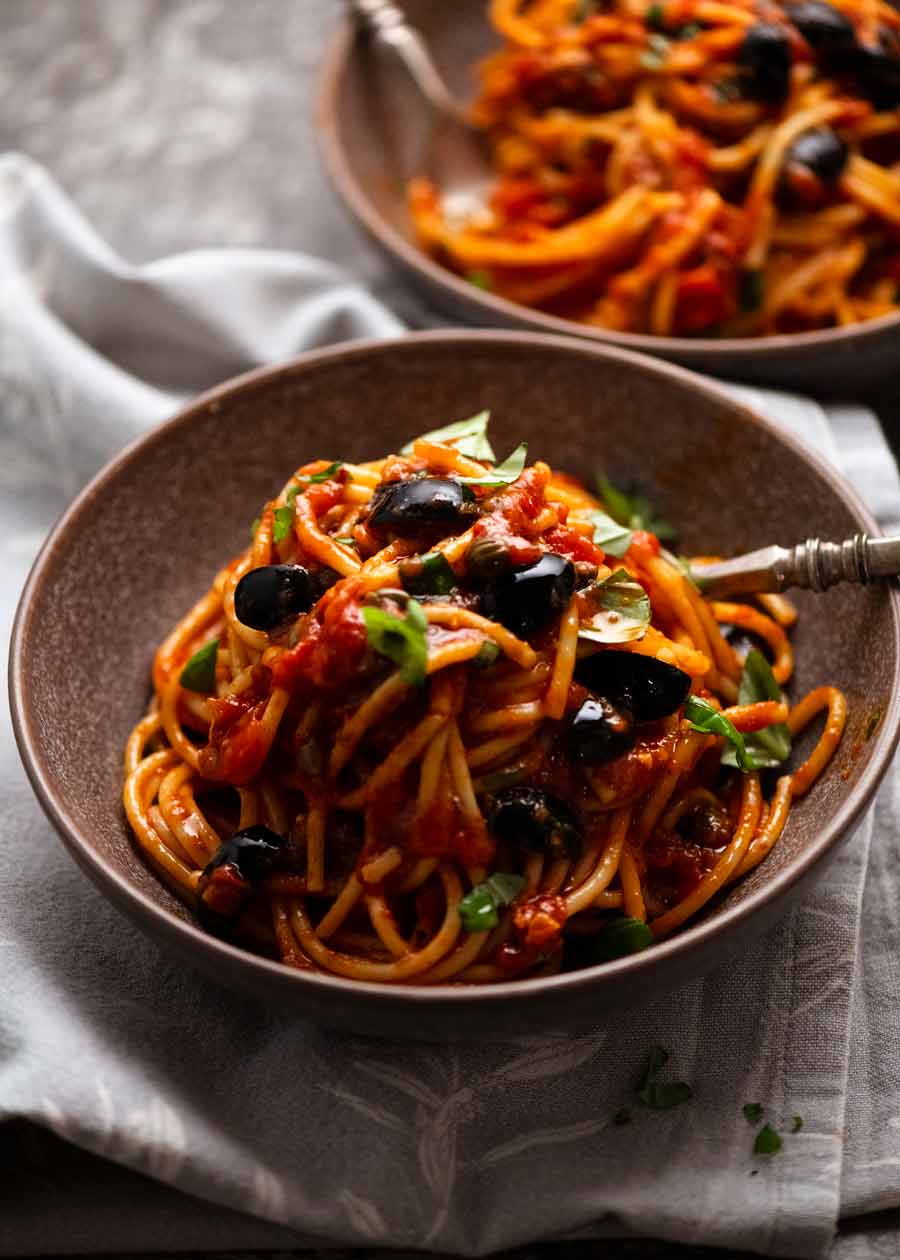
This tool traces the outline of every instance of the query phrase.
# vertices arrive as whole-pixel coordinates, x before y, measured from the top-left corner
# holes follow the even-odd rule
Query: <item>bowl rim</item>
[[[364,339],[313,350],[285,362],[253,369],[201,393],[167,419],[130,442],[92,478],[53,526],[33,563],[19,600],[11,635],[8,677],[12,724],[22,763],[42,808],[74,858],[109,897],[144,925],[152,925],[185,955],[200,952],[210,964],[229,955],[246,980],[261,969],[274,984],[293,985],[299,994],[310,986],[324,994],[359,996],[375,1005],[413,1008],[433,1002],[460,1008],[527,1003],[541,994],[580,991],[606,981],[623,981],[657,965],[702,952],[718,934],[727,934],[780,898],[815,866],[847,833],[871,803],[900,737],[900,686],[892,686],[869,761],[845,799],[803,852],[737,903],[655,945],[653,949],[582,970],[528,980],[512,980],[484,986],[438,985],[386,985],[291,968],[214,937],[157,902],[123,873],[113,868],[80,831],[48,766],[28,696],[28,645],[36,596],[72,528],[117,477],[149,448],[190,426],[199,414],[223,407],[233,396],[329,365],[384,354],[415,354],[419,345],[439,345],[451,354],[456,347],[479,345],[501,349],[531,347],[603,360],[661,378],[741,414],[748,423],[761,427],[814,469],[870,535],[880,536],[881,530],[843,475],[795,437],[731,397],[725,389],[684,368],[621,349],[571,338],[522,331],[449,329],[414,333],[390,339]],[[900,677],[900,586],[889,587],[895,665],[893,683]]]
[[[740,372],[744,363],[783,358],[796,351],[843,349],[893,330],[900,336],[900,311],[841,327],[748,338],[708,338],[665,337],[600,328],[546,313],[477,288],[435,261],[391,226],[378,212],[353,173],[340,138],[337,120],[341,80],[358,43],[353,22],[345,18],[327,45],[319,73],[315,109],[317,142],[323,165],[337,193],[370,237],[407,269],[416,272],[472,308],[512,322],[506,326],[577,337],[592,342],[613,345],[651,355],[671,355],[683,361],[705,359],[726,360],[730,373]]]

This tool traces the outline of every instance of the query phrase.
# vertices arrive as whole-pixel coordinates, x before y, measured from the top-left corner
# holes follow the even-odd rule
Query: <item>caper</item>
[[[478,584],[486,584],[506,572],[511,566],[511,559],[508,547],[501,539],[491,536],[485,536],[474,541],[466,553],[465,559],[467,576],[471,582]]]

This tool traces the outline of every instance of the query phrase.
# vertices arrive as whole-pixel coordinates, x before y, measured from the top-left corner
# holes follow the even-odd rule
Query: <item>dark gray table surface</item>
[[[0,4],[0,149],[17,149],[46,164],[111,245],[136,262],[192,248],[241,246],[298,249],[343,262],[409,318],[400,290],[335,202],[318,167],[311,108],[315,73],[325,43],[341,12],[336,0],[41,0],[3,0]],[[19,1122],[0,1125],[0,1222],[4,1197],[14,1193],[18,1215],[55,1213],[71,1252],[99,1250],[125,1258],[139,1244],[142,1252],[178,1251],[196,1256],[217,1247],[245,1258],[248,1248],[268,1247],[282,1254],[369,1259],[368,1251],[296,1252],[290,1231],[261,1226],[236,1212],[204,1207],[146,1178],[75,1150],[43,1131]],[[728,1260],[734,1253],[640,1242],[572,1243],[520,1248],[514,1260],[571,1260],[587,1255],[625,1260]],[[97,1233],[104,1203],[114,1201],[132,1205],[133,1222],[127,1234]],[[885,1258],[897,1256],[897,1221],[866,1219],[870,1238],[883,1240]],[[900,427],[897,397],[882,397],[880,411],[892,431]]]

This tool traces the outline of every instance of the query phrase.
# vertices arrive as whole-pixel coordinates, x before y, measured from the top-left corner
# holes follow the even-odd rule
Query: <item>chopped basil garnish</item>
[[[486,434],[491,412],[484,410],[473,416],[426,433],[422,435],[422,440],[452,444],[460,453],[475,459],[494,461],[495,455]],[[414,443],[410,442],[401,449],[401,455],[411,455]]]
[[[399,570],[404,589],[415,595],[446,595],[458,585],[455,573],[442,552],[433,552],[421,557],[399,562]]]
[[[741,100],[744,94],[742,80],[733,76],[713,81],[710,85],[711,92],[720,103],[726,104]]]
[[[658,516],[654,507],[648,498],[642,495],[628,495],[614,486],[604,474],[599,474],[597,480],[600,496],[607,511],[618,523],[633,530],[645,530],[654,534],[661,540],[666,541],[673,539],[676,532],[672,525],[663,518]]]
[[[687,41],[693,39],[700,34],[704,29],[700,23],[693,21],[677,29],[675,33],[675,39],[681,41]]]
[[[738,700],[740,704],[747,705],[767,701],[781,702],[782,694],[766,658],[759,650],[754,648],[746,656],[739,685]],[[774,724],[756,732],[745,733],[743,737],[746,754],[753,760],[755,768],[770,768],[781,764],[789,757],[791,749],[791,734],[786,724]],[[731,766],[738,766],[736,750],[730,746],[723,754],[722,763]]]
[[[609,923],[594,940],[593,958],[597,961],[607,961],[641,951],[653,943],[652,932],[646,923],[628,916],[624,916]]]
[[[648,49],[642,53],[639,59],[640,65],[644,68],[652,70],[658,69],[664,64],[669,48],[669,40],[663,34],[655,33],[648,36]]]
[[[490,930],[499,924],[498,908],[510,905],[526,884],[526,879],[522,876],[497,872],[482,883],[474,887],[459,903],[459,913],[463,928],[470,933]]]
[[[212,694],[215,690],[215,680],[216,664],[219,640],[214,638],[195,652],[183,667],[179,680],[182,687],[203,694]]]
[[[735,752],[735,765],[744,772],[748,772],[757,769],[756,763],[746,750],[744,737],[734,726],[732,722],[708,702],[697,696],[689,695],[684,705],[684,714],[689,720],[693,729],[704,733],[722,736],[733,745]]]
[[[664,6],[660,3],[652,3],[646,11],[645,19],[645,23],[648,27],[655,28],[662,28],[664,21]]]
[[[597,610],[588,624],[579,628],[579,638],[604,643],[624,643],[642,638],[651,619],[651,607],[649,598],[644,588],[622,567],[602,581],[594,584],[590,589],[590,595]]]
[[[261,516],[257,515],[251,524],[250,529],[251,542],[253,540],[261,522]]]
[[[274,509],[273,541],[277,544],[285,540],[291,534],[295,512],[293,506],[285,506]]]
[[[477,668],[486,668],[492,666],[498,659],[500,655],[500,649],[497,644],[490,640],[485,640],[481,645],[478,652],[472,659],[471,664]]]
[[[870,714],[864,734],[864,742],[868,742],[871,738],[880,723],[882,716],[882,712],[881,708],[877,708]]]
[[[477,269],[468,272],[465,277],[470,284],[483,290],[488,291],[492,288],[490,274],[483,270]]]
[[[760,1103],[748,1103],[743,1106],[743,1114],[749,1124],[756,1124],[762,1117],[764,1109]]]
[[[321,484],[333,478],[344,465],[341,461],[334,461],[324,469],[314,474],[298,474],[299,484],[291,485],[285,495],[287,505],[293,507],[295,499],[311,484]]]
[[[316,473],[308,475],[308,481],[312,484],[321,484],[333,478],[338,471],[343,467],[342,461],[334,461],[326,468]]]
[[[620,524],[605,512],[599,510],[595,510],[589,513],[589,518],[593,526],[593,540],[604,552],[617,558],[623,558],[631,543],[633,536],[633,531]]]
[[[691,1088],[686,1082],[667,1082],[659,1080],[659,1075],[669,1060],[668,1052],[662,1046],[654,1045],[650,1050],[647,1063],[638,1084],[637,1099],[651,1110],[667,1110],[689,1101],[694,1094]]]
[[[409,598],[403,618],[378,607],[363,607],[362,612],[369,644],[377,653],[389,659],[398,665],[402,678],[411,685],[421,685],[425,681],[427,660],[427,621],[421,605]]]
[[[354,537],[350,536],[336,536],[334,541],[342,545],[356,547],[356,541]]]
[[[783,1143],[781,1137],[770,1125],[766,1124],[759,1131],[754,1142],[753,1153],[757,1155],[772,1155],[778,1153],[782,1148]]]
[[[524,469],[527,452],[527,443],[523,442],[503,461],[481,477],[460,477],[456,479],[467,486],[499,487],[510,484],[518,478]]]
[[[739,304],[742,311],[747,312],[754,312],[762,306],[764,295],[764,276],[761,270],[744,269],[740,274],[739,289]]]
[[[792,1116],[791,1133],[796,1134],[803,1128],[803,1118],[799,1115]]]

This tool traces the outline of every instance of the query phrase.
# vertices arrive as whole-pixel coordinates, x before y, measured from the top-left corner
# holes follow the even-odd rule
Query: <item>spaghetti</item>
[[[578,966],[640,949],[674,931],[766,856],[785,826],[792,805],[825,769],[841,738],[847,707],[838,689],[820,686],[791,708],[781,690],[793,667],[786,629],[796,615],[784,598],[757,605],[706,602],[678,562],[635,517],[635,504],[615,491],[616,521],[580,483],[517,450],[497,464],[481,415],[413,441],[401,454],[366,464],[312,461],[297,471],[254,523],[250,545],[228,564],[156,652],[153,701],[127,741],[124,806],[138,844],[161,877],[196,910],[203,925],[295,967],[385,983],[491,982]],[[824,712],[824,728],[806,762],[789,773],[790,739]],[[778,772],[771,800],[763,789],[772,767]]]
[[[530,0],[491,0],[490,15],[505,45],[483,63],[474,120],[490,139],[497,179],[488,207],[461,217],[426,178],[412,181],[409,207],[423,248],[474,284],[518,303],[598,327],[666,336],[757,336],[845,325],[895,312],[900,305],[900,12],[891,0],[794,0]]]

